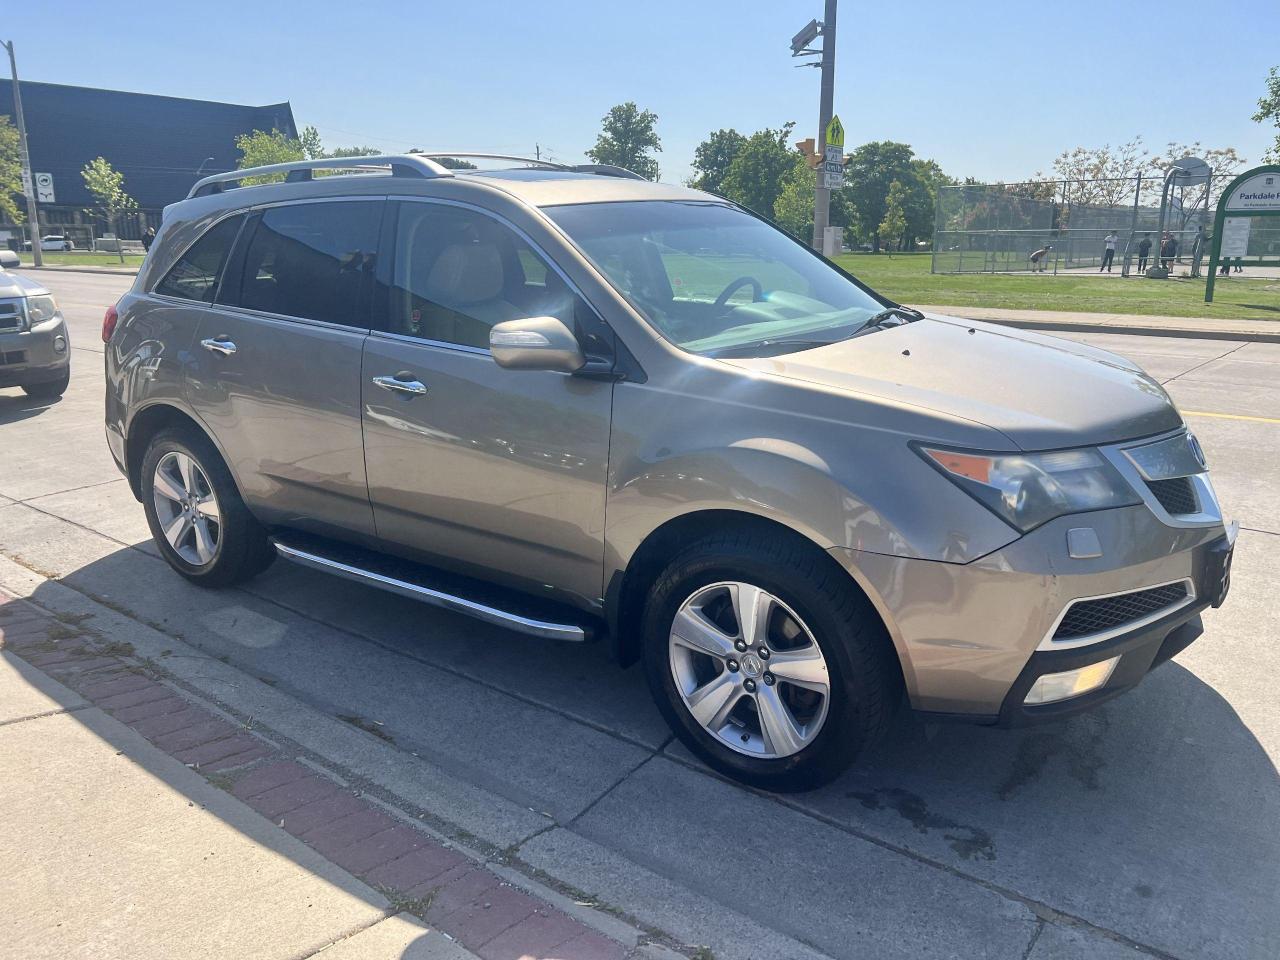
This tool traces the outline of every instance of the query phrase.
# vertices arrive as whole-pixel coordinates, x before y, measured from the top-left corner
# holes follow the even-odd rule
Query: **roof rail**
[[[629,179],[643,180],[647,178],[635,172],[620,166],[609,164],[580,164],[564,168],[574,172],[585,173]]]
[[[288,182],[307,181],[313,178],[313,171],[319,169],[332,169],[371,172],[389,168],[392,176],[424,178],[447,177],[454,176],[450,170],[423,154],[382,155],[347,158],[328,158],[298,161],[240,169],[214,174],[198,181],[190,190],[188,198],[223,192],[223,184],[238,182],[245,178],[284,173]]]
[[[506,160],[524,163],[548,169],[567,170],[574,169],[563,164],[538,158],[533,158],[511,155],[471,152],[432,151],[432,152],[416,152],[410,156],[439,159],[483,159]]]

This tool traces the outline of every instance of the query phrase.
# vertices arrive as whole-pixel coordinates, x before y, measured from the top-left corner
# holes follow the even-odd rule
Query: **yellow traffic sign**
[[[825,133],[825,141],[828,146],[834,146],[843,149],[845,142],[845,130],[838,116],[833,116],[826,128]]]

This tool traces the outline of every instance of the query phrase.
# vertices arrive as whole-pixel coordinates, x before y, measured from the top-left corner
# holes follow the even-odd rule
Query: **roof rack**
[[[421,153],[400,155],[381,155],[350,158],[328,158],[298,161],[240,169],[214,174],[198,181],[190,190],[188,198],[218,193],[224,190],[223,184],[237,182],[250,177],[285,173],[286,183],[313,180],[313,171],[320,169],[350,170],[365,173],[381,172],[388,167],[392,176],[421,178],[452,177],[453,172]]]
[[[247,178],[284,173],[286,183],[313,180],[313,171],[323,169],[351,171],[361,173],[381,173],[388,169],[392,176],[424,179],[455,176],[454,171],[436,161],[443,159],[484,159],[514,161],[539,168],[629,179],[645,179],[640,175],[623,167],[607,164],[568,165],[536,158],[491,153],[434,151],[405,154],[305,160],[240,169],[214,174],[198,181],[190,190],[188,198],[223,192],[225,183],[236,183]]]

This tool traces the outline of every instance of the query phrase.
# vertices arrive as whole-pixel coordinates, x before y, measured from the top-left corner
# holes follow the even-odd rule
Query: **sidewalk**
[[[99,266],[95,265],[79,265],[47,264],[39,267],[25,263],[12,269],[24,271],[72,272],[111,275],[128,276],[132,277],[137,275],[139,268],[119,264]]]
[[[1045,332],[1089,332],[1262,342],[1280,342],[1280,314],[1275,321],[1250,319],[1212,319],[1145,315],[1011,309],[913,304],[913,307],[928,313],[937,313]]]
[[[155,677],[124,643],[105,644],[81,629],[76,617],[52,617],[31,603],[0,593],[0,792],[5,827],[0,832],[0,902],[5,903],[0,958],[201,958],[209,956],[335,960],[511,960],[553,956],[559,960],[614,960],[676,956],[656,944],[619,943],[577,916],[570,916],[533,891],[514,886],[468,851],[437,838],[400,812],[296,758],[287,745],[271,742]],[[597,927],[622,926],[615,918],[601,917]]]

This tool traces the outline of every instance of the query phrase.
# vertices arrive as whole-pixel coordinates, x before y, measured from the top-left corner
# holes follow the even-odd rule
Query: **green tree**
[[[322,146],[321,139],[317,129],[312,125],[307,125],[303,130],[298,139],[304,155],[303,159],[323,159],[326,155]]]
[[[841,213],[860,238],[879,249],[879,231],[886,212],[888,195],[891,185],[895,180],[902,184],[916,184],[919,180],[919,173],[911,167],[914,156],[910,145],[889,141],[864,143],[849,154],[846,164],[846,186],[839,191],[842,196]]]
[[[612,108],[602,121],[603,127],[594,147],[585,153],[594,163],[616,165],[632,171],[650,180],[658,180],[660,167],[650,151],[662,151],[655,129],[658,118],[652,111],[639,109],[632,100]]]
[[[107,160],[100,156],[84,166],[81,173],[86,189],[95,199],[95,207],[88,212],[105,220],[109,228],[119,237],[118,221],[121,215],[136,208],[136,201],[123,190],[124,176],[113,169]],[[124,262],[122,245],[117,239],[117,248],[121,263]]]
[[[889,240],[889,248],[891,252],[895,245],[901,249],[907,229],[906,206],[908,202],[907,191],[899,180],[893,180],[890,185],[885,202],[885,213],[878,227],[878,233],[881,238]]]
[[[17,129],[11,124],[9,116],[0,116],[0,213],[12,223],[22,223],[25,219],[25,213],[18,199],[23,193],[21,174],[20,143]]]
[[[238,164],[239,169],[304,160],[306,156],[306,149],[300,139],[292,138],[278,130],[266,131],[256,130],[249,134],[242,134],[236,137],[235,144],[242,156]],[[241,182],[244,186],[281,181],[285,178],[282,173],[244,178]]]
[[[1266,92],[1258,101],[1258,111],[1251,117],[1255,122],[1264,123],[1270,121],[1276,130],[1274,143],[1268,148],[1264,155],[1264,163],[1280,163],[1280,67],[1271,67],[1266,80]]]
[[[776,219],[774,206],[782,191],[784,177],[793,169],[797,154],[786,144],[795,125],[792,121],[777,129],[767,128],[753,133],[745,142],[730,164],[722,183],[724,196],[767,218]]]
[[[809,242],[813,232],[813,221],[816,172],[808,166],[803,156],[796,154],[791,168],[783,175],[780,193],[774,203],[774,219],[777,224],[805,243]]]
[[[712,133],[696,147],[693,165],[695,175],[689,182],[690,187],[723,196],[723,183],[732,162],[747,142],[747,138],[733,129],[719,129]]]

